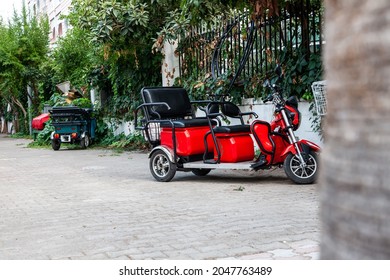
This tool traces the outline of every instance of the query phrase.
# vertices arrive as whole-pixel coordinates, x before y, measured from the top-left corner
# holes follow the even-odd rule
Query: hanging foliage
[[[266,14],[268,14],[268,16],[278,16],[279,14],[279,2],[281,1],[275,0],[251,0],[249,1],[253,8],[252,17],[252,19],[257,19],[261,18]]]

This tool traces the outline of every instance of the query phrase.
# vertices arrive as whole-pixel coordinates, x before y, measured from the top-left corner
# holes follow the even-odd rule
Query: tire
[[[88,134],[86,134],[80,141],[80,147],[83,149],[87,149],[85,148],[89,147],[90,143],[90,139]]]
[[[150,165],[149,163],[150,170],[153,176],[157,181],[162,182],[168,182],[172,180],[172,179],[175,175],[177,168],[175,164],[171,162],[168,156],[165,152],[161,150],[157,150],[157,151],[153,153],[150,159]]]
[[[196,169],[192,170],[192,173],[196,175],[197,176],[205,176],[210,173],[211,169]]]
[[[313,151],[310,151],[308,155],[308,159],[306,162],[307,166],[304,168],[302,168],[298,155],[294,155],[290,153],[286,158],[284,162],[284,169],[286,174],[294,183],[301,184],[309,184],[314,183],[317,178],[318,173],[319,169],[318,160],[317,154]]]
[[[61,143],[59,140],[53,140],[55,139],[51,140],[51,145],[54,151],[58,151],[60,149]]]

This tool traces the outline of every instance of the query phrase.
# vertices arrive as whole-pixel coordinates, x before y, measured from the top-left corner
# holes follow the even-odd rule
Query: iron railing
[[[212,26],[207,27],[203,24],[193,28],[188,36],[179,42],[180,64],[180,77],[186,77],[193,76],[200,77],[211,73],[216,76],[229,71],[233,73],[240,71],[240,79],[247,79],[256,74],[266,74],[283,58],[299,49],[304,51],[305,55],[309,57],[312,53],[320,55],[324,41],[322,31],[322,9],[320,5],[312,6],[308,0],[301,0],[292,5],[281,8],[278,15],[261,21],[252,22],[249,14],[237,15],[227,20],[222,19]]]

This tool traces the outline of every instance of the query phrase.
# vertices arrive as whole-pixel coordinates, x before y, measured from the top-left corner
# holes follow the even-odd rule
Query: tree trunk
[[[20,101],[20,100],[13,96],[12,99],[13,103],[17,106],[19,107],[23,114],[24,118],[24,127],[23,131],[25,132],[28,131],[28,118],[26,109],[25,109]],[[19,115],[20,114],[16,113],[16,119],[15,117],[16,122],[14,122],[15,131],[18,132],[20,131],[19,122]],[[13,110],[16,112],[17,112],[17,110]]]
[[[390,0],[325,0],[326,18],[326,33],[325,64],[329,105],[325,128],[325,148],[323,154],[323,165],[321,185],[321,208],[322,230],[321,259],[390,259],[390,97]]]
[[[0,133],[2,133],[7,134],[8,132],[8,123],[4,117],[1,117],[0,120]]]

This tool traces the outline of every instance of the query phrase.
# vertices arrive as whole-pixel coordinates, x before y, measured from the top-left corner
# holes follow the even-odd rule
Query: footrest
[[[263,155],[261,155],[257,162],[253,163],[251,166],[252,169],[256,170],[256,171],[260,169],[267,164],[266,157]]]
[[[207,159],[203,161],[204,163],[209,164],[216,164],[219,162],[213,159]]]

